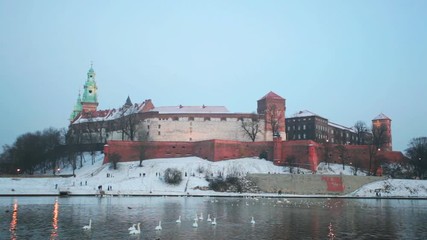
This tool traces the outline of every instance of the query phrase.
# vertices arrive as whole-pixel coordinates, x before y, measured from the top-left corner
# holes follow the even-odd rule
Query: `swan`
[[[91,230],[91,218],[89,221],[89,225],[87,225],[83,226],[83,229],[86,230]]]
[[[198,220],[198,216],[196,212],[196,215],[194,219],[196,222]]]
[[[252,216],[251,223],[251,224],[255,224],[254,216],[253,218]]]
[[[196,220],[195,221],[192,226],[195,228],[199,227],[198,226],[198,224]]]
[[[137,224],[137,229],[131,230],[129,233],[129,234],[134,235],[142,233],[141,232],[140,227],[140,223]]]
[[[217,224],[216,219],[217,218],[213,218],[213,221],[211,223],[212,225],[216,225]]]
[[[208,222],[211,222],[212,221],[210,217],[210,214],[208,214],[207,219]]]
[[[136,230],[136,224],[133,224],[132,226],[127,229],[130,231]]]
[[[159,225],[155,227],[155,230],[158,231],[162,230],[161,221],[159,221]]]
[[[176,223],[181,223],[181,216],[179,216],[179,217],[176,221]]]
[[[202,212],[199,218],[201,220],[203,220],[203,214]]]

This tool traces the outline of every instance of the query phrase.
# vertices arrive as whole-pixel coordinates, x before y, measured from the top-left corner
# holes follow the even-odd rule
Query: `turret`
[[[76,103],[72,112],[70,116],[70,122],[72,122],[82,111],[82,107],[80,91],[79,92],[78,97]]]

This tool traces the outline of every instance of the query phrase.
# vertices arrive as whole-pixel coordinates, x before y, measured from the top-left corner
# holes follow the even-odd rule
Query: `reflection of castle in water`
[[[366,143],[365,138],[371,136],[366,133],[361,135],[353,129],[331,122],[327,119],[308,111],[301,111],[289,118],[285,118],[286,106],[286,100],[274,92],[270,92],[257,101],[257,113],[230,113],[225,106],[184,106],[180,105],[172,106],[155,106],[152,100],[148,99],[140,103],[133,104],[129,96],[123,106],[117,109],[97,110],[98,103],[96,79],[96,74],[91,65],[88,72],[82,95],[78,98],[70,118],[70,135],[69,142],[77,144],[108,143],[110,153],[114,152],[120,154],[122,161],[137,160],[141,156],[147,158],[197,156],[214,161],[235,158],[265,155],[279,165],[289,163],[291,158],[296,160],[295,164],[315,170],[320,160],[324,162],[325,151],[328,151],[327,145],[343,145],[346,150],[346,157],[354,163],[366,168],[369,157],[367,146],[357,145]],[[391,119],[382,114],[373,120],[373,126],[384,125],[387,129],[387,140],[381,148],[384,159],[401,160],[403,154],[391,152]],[[340,162],[344,154],[337,151],[330,151],[330,162]],[[144,153],[138,152],[138,144],[146,149]]]

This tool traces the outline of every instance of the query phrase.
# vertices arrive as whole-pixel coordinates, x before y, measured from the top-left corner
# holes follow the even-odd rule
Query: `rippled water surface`
[[[427,239],[427,200],[391,200],[319,199],[215,198],[179,197],[109,197],[105,198],[85,197],[58,198],[54,197],[0,197],[0,239],[195,239],[199,240],[208,239]],[[129,235],[128,228],[134,223],[141,222],[141,234],[136,236]],[[203,212],[203,220],[198,220],[198,228],[193,228],[194,218]],[[205,220],[208,214],[217,220],[216,226]],[[87,225],[92,218],[92,229],[87,232],[81,228]],[[162,231],[155,231],[158,222],[162,220]],[[182,223],[175,223],[180,215]],[[250,223],[252,215],[256,224]]]

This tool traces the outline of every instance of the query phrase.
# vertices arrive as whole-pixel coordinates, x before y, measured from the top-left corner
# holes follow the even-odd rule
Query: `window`
[[[226,121],[226,118],[225,117],[221,117],[221,121]]]
[[[206,117],[205,116],[204,121],[210,121],[211,120],[210,117]]]
[[[189,117],[188,120],[190,121],[194,121],[194,117]]]
[[[300,126],[298,126],[298,130],[300,130]]]
[[[306,125],[304,123],[303,128],[303,130],[306,130]]]
[[[306,139],[306,134],[304,132],[303,137],[303,139]]]
[[[158,135],[161,135],[161,133],[162,132],[158,131]]]
[[[290,131],[290,126],[287,127],[288,131]]]
[[[180,119],[177,117],[173,117],[173,121],[178,121]]]
[[[161,127],[160,123],[158,126],[159,130]],[[160,135],[160,134],[159,133],[159,135]]]
[[[150,125],[148,125],[147,127],[148,131],[150,129]]]

